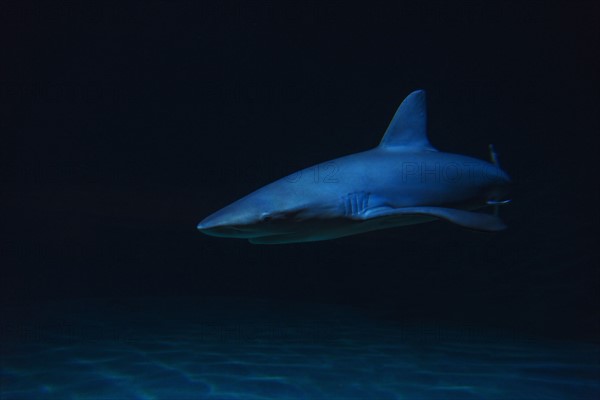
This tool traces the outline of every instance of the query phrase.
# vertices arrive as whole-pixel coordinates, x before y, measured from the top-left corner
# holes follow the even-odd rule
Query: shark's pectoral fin
[[[369,220],[377,218],[413,215],[419,215],[430,216],[445,220],[467,228],[484,231],[498,231],[506,229],[506,226],[499,217],[494,215],[474,212],[456,209],[439,207],[412,207],[400,208],[380,207],[368,211],[364,213],[362,219]]]

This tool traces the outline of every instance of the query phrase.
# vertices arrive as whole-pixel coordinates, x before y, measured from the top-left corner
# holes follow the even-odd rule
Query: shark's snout
[[[212,229],[218,228],[221,224],[217,221],[211,216],[209,216],[197,224],[197,229],[201,231],[208,231]]]
[[[242,238],[250,238],[256,236],[251,231],[242,227],[233,226],[229,225],[223,225],[215,224],[210,221],[204,220],[197,225],[197,229],[206,234],[213,236],[223,237]]]
[[[213,236],[237,238],[248,238],[255,237],[256,233],[251,226],[247,225],[240,221],[236,221],[234,217],[227,214],[222,211],[220,211],[209,216],[197,224],[197,229],[206,234]]]

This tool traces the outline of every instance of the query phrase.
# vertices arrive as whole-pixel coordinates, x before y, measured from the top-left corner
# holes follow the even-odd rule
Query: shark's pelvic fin
[[[398,108],[383,137],[379,146],[383,148],[388,148],[412,151],[426,150],[435,151],[436,149],[431,146],[427,137],[427,122],[426,95],[424,90],[417,90],[408,95]]]
[[[493,215],[450,208],[438,207],[411,207],[399,208],[381,207],[368,211],[365,215],[364,219],[369,219],[387,217],[411,215],[422,215],[431,216],[445,220],[467,228],[483,231],[498,231],[506,229],[506,226],[499,217]]]

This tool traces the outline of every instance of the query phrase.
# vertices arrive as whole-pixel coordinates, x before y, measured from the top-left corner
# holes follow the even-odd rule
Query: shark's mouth
[[[256,232],[249,229],[245,229],[241,227],[227,226],[216,226],[218,227],[203,228],[199,227],[199,230],[208,235],[213,236],[219,237],[242,238],[250,238],[256,236]]]
[[[265,231],[251,226],[215,226],[217,227],[203,228],[198,228],[204,233],[211,236],[246,239],[259,239],[265,237],[279,237],[297,233],[296,231],[288,230]]]
[[[291,243],[300,242],[306,240],[298,240],[298,234],[295,232],[291,232],[289,233],[285,233],[273,235],[257,236],[249,238],[248,237],[248,241],[253,244],[276,244]]]

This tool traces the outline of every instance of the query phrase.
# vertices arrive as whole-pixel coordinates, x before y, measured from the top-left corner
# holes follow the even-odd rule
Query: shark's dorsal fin
[[[426,95],[424,90],[417,90],[408,95],[400,105],[388,127],[380,143],[379,147],[393,149],[415,151],[424,150],[437,151],[431,145],[427,137],[427,122]]]

